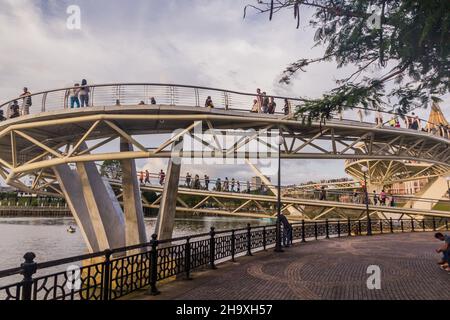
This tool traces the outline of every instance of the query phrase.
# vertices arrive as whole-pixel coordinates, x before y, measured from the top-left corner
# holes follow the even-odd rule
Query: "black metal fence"
[[[193,270],[207,267],[215,269],[217,263],[236,258],[242,255],[251,255],[256,251],[264,250],[275,245],[276,239],[276,225],[271,225],[252,228],[249,224],[247,228],[215,232],[214,228],[208,233],[159,241],[155,234],[148,243],[41,263],[35,263],[35,253],[26,253],[24,257],[25,261],[17,268],[0,271],[0,280],[20,276],[21,280],[0,288],[0,300],[111,300],[120,298],[140,289],[148,288],[148,294],[158,294],[157,285],[160,281],[178,276],[190,277]],[[304,221],[292,224],[292,239],[295,243],[334,237],[366,235],[368,224],[366,220],[347,220]],[[413,218],[397,220],[387,219],[370,221],[372,234],[448,230],[448,221],[444,218],[434,218],[419,220]],[[36,273],[48,273],[36,276]],[[59,269],[56,273],[55,268]]]

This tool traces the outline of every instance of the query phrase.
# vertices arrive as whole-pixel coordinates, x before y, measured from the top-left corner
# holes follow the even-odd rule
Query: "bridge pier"
[[[103,180],[96,167],[95,163],[77,163],[77,170],[73,170],[67,165],[60,165],[53,168],[56,176],[73,215],[77,221],[90,252],[96,252],[111,248],[116,248],[125,246],[125,223],[122,210],[109,183]]]
[[[170,159],[168,165],[165,184],[164,185],[161,201],[156,225],[155,232],[158,236],[159,240],[163,240],[172,238],[173,231],[176,211],[178,192],[179,181],[181,168],[181,160]]]
[[[123,203],[125,219],[125,231],[126,245],[128,246],[147,242],[147,238],[144,219],[140,187],[137,178],[136,164],[134,160],[121,160],[122,176]],[[120,142],[120,148],[121,152],[133,151],[133,147],[129,142],[122,138]]]

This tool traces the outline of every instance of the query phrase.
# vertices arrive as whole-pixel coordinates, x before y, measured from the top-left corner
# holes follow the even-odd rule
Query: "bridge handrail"
[[[157,96],[148,88],[153,87],[163,88],[167,91],[163,95],[170,96],[163,105],[188,105],[199,107],[204,106],[204,101],[209,94],[200,95],[200,91],[209,91],[221,94],[213,98],[213,102],[218,97],[222,100],[224,109],[250,111],[252,104],[251,100],[246,101],[244,107],[242,102],[238,102],[237,108],[233,108],[233,97],[254,97],[258,94],[209,87],[177,84],[135,82],[137,83],[122,83],[94,84],[85,86],[91,90],[89,102],[89,106],[114,106],[114,100],[119,100],[121,105],[127,105],[127,103],[122,104],[122,98],[133,100],[132,106],[138,104],[139,100],[146,101],[152,96]],[[52,111],[48,109],[60,110],[69,108],[68,94],[71,89],[80,89],[80,87],[66,87],[64,88],[42,91],[29,95],[34,101],[36,97],[43,96],[40,100],[40,112]],[[353,109],[358,109],[363,110],[366,114],[369,112],[379,112],[390,116],[399,117],[400,115],[392,111],[374,109],[355,106]],[[107,92],[107,98],[100,92],[100,97],[109,103],[94,102],[99,94],[94,92],[96,88],[109,88],[114,90]],[[49,95],[62,92],[56,103],[57,107],[53,108],[48,107]],[[290,102],[302,102],[306,99],[267,94],[275,99],[286,99]],[[130,92],[135,96],[127,96],[126,87],[142,87],[143,91],[138,93]],[[15,101],[22,101],[26,98],[19,96],[0,105],[0,109],[7,107]],[[175,89],[191,89],[192,91],[180,95]],[[175,103],[175,102],[186,98],[190,100],[189,104]],[[439,125],[420,118],[419,119],[421,123],[428,123],[434,126]],[[37,108],[33,105],[31,108],[32,112]],[[277,109],[280,110],[282,106],[278,104]],[[384,126],[389,121],[383,121]],[[7,109],[5,114],[10,113]],[[353,119],[341,119],[344,120],[355,120]],[[276,112],[278,115],[282,112]],[[144,103],[147,105],[151,103]]]
[[[208,266],[214,269],[216,263],[235,258],[243,254],[251,255],[255,251],[264,250],[275,245],[276,224],[251,228],[249,223],[246,228],[220,231],[216,232],[214,228],[208,233],[158,241],[154,234],[151,241],[147,243],[40,263],[36,263],[34,253],[28,253],[24,256],[25,262],[20,267],[0,271],[0,279],[21,274],[24,280],[0,287],[0,299],[14,300],[63,299],[88,299],[109,300],[118,298],[148,286],[151,294],[159,293],[156,286],[159,281],[182,274],[189,278],[191,271],[199,268]],[[442,228],[448,229],[448,220],[412,219],[348,220],[303,221],[291,224],[290,240],[300,242],[333,237],[378,234],[411,231],[427,231]],[[80,267],[78,279],[73,270],[57,271],[50,274],[32,277],[39,270],[66,265],[75,262],[79,262],[97,257],[96,262]],[[74,282],[78,280],[82,281],[77,289]]]

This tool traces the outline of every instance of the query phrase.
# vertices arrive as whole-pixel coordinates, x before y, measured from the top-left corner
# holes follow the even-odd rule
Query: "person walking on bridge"
[[[274,114],[276,109],[276,104],[273,97],[270,97],[270,99],[268,107],[268,113],[270,114]]]
[[[9,114],[8,118],[16,118],[20,116],[20,107],[17,100],[14,100],[9,106]]]
[[[261,92],[261,89],[258,88],[256,91],[257,91],[256,101],[257,105],[256,109],[257,111],[255,112],[261,113],[263,112],[262,108],[263,100],[263,96]]]
[[[208,192],[209,188],[210,180],[209,176],[205,174],[204,176],[205,190],[207,190]]]
[[[185,178],[186,187],[189,188],[191,187],[191,177],[192,177],[188,171]]]
[[[88,107],[89,105],[90,88],[89,87],[87,84],[87,80],[85,79],[83,79],[81,83],[81,87],[79,92],[79,96],[81,105],[81,107]]]
[[[269,107],[270,101],[269,97],[268,97],[266,92],[263,92],[262,97],[262,112],[264,113],[268,113],[269,111]]]
[[[288,115],[291,114],[291,105],[288,99],[286,97],[284,100],[284,108],[283,106],[284,115]]]
[[[159,182],[161,186],[164,184],[165,178],[165,173],[161,168],[159,175]]]
[[[148,170],[146,170],[145,173],[145,184],[151,184],[150,179],[150,174]]]
[[[378,194],[377,196],[375,189],[373,192],[373,204],[376,206],[378,203]]]
[[[32,101],[31,94],[26,86],[23,89],[23,93],[19,96],[24,99],[23,100],[22,108],[21,113],[22,116],[27,115],[30,113],[30,108],[32,105]]]
[[[70,107],[72,110],[75,106],[76,105],[78,109],[80,106],[79,94],[81,90],[80,86],[77,82],[74,86],[74,88],[70,89],[69,92]]]
[[[205,107],[208,108],[214,108],[214,106],[211,96],[208,96],[205,102]]]
[[[322,186],[321,189],[319,200],[326,201],[326,193],[325,186]]]
[[[221,178],[218,178],[216,181],[216,188],[215,186],[216,191],[220,192],[222,187],[221,180]]]

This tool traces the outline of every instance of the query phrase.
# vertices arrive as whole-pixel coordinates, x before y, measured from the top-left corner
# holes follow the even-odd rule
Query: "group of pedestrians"
[[[253,104],[251,110],[252,113],[256,113],[275,114],[277,105],[273,96],[268,96],[266,92],[261,92],[261,89],[257,88],[257,94],[254,100],[253,99]],[[287,97],[284,101],[283,111],[285,115],[291,114],[291,105]]]
[[[73,88],[69,89],[68,94],[67,92],[71,110],[72,109],[76,107],[77,108],[84,107],[88,107],[89,105],[90,89],[85,78],[81,82],[81,86],[79,83],[75,83]]]
[[[31,93],[28,89],[27,87],[24,87],[22,92],[19,97],[20,97],[22,101],[22,105],[20,107],[18,100],[12,100],[14,101],[9,104],[7,111],[7,115],[4,115],[3,110],[0,110],[0,120],[5,120],[8,118],[16,118],[22,116],[28,115],[30,113],[30,109],[32,105],[32,98]]]
[[[204,183],[202,186],[200,179],[200,176],[196,173],[193,179],[192,176],[188,171],[185,177],[185,186],[188,188],[200,190],[209,190],[210,179],[208,175],[205,174],[203,179]]]
[[[143,171],[140,171],[139,176],[139,180],[141,185],[150,185],[151,183],[150,179],[151,177],[151,173],[147,170]],[[161,169],[157,176],[159,184],[162,186],[164,184],[166,176],[165,172]]]

